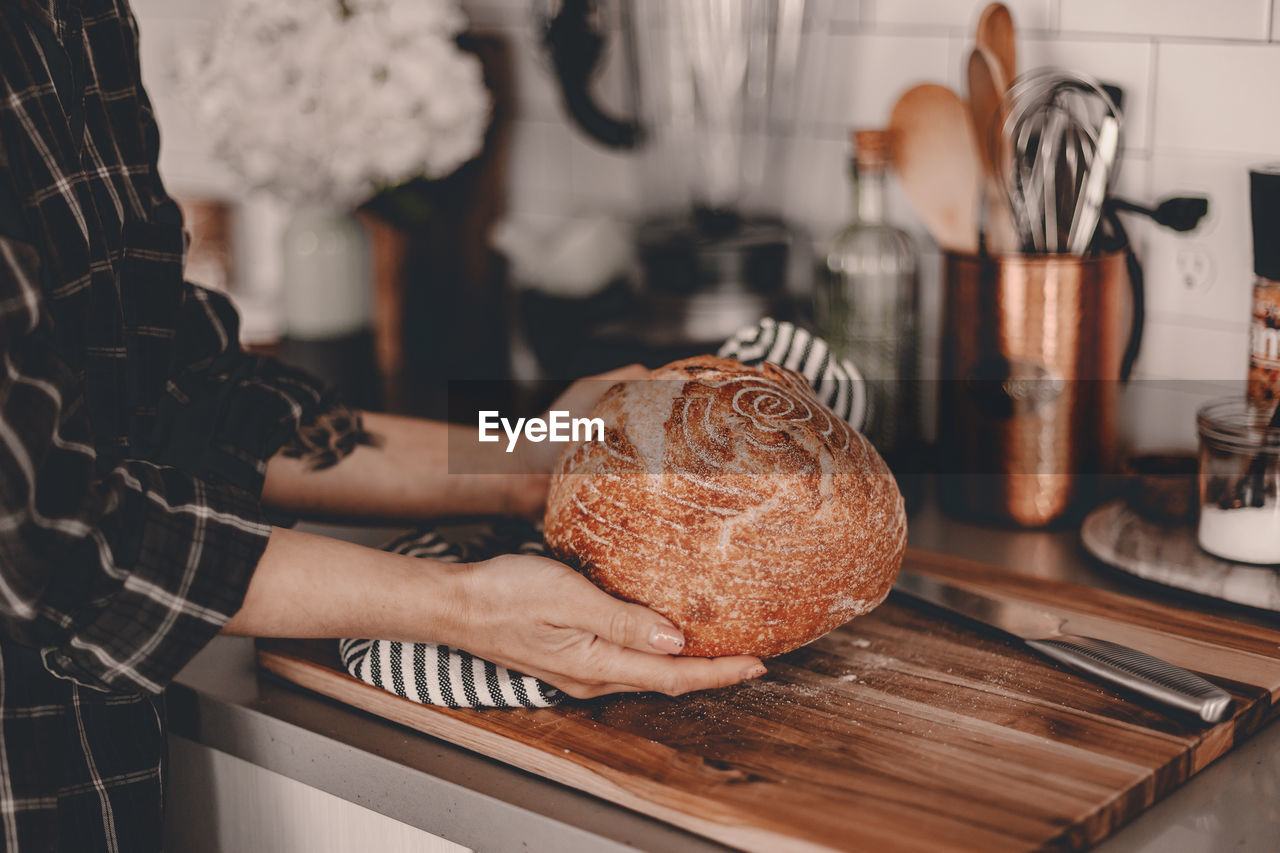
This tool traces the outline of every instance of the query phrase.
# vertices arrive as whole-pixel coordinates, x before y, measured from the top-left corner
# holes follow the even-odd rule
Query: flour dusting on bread
[[[906,519],[901,495],[886,465],[867,440],[819,402],[802,376],[768,363],[754,369],[733,360],[706,356],[675,362],[653,372],[649,379],[619,384],[608,392],[590,415],[606,421],[605,441],[580,443],[564,452],[554,477],[545,518],[545,537],[552,551],[611,594],[649,606],[674,621],[686,634],[685,655],[710,656],[745,653],[768,657],[792,650],[882,603],[900,570],[906,539]]]

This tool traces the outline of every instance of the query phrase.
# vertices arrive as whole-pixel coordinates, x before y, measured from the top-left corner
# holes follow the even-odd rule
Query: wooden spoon
[[[977,25],[975,41],[977,45],[990,51],[1002,71],[1006,86],[1017,77],[1016,48],[1016,32],[1011,13],[1003,3],[991,3],[982,12]]]
[[[904,93],[893,108],[889,123],[894,164],[904,190],[916,211],[938,244],[948,250],[973,253],[978,249],[977,214],[981,181],[981,165],[970,114],[964,102],[949,88],[935,84],[921,84]]]
[[[992,52],[979,44],[970,53],[967,68],[968,96],[980,157],[988,177],[998,177],[1001,172],[999,167],[1003,140],[1001,129],[1003,122],[1002,100],[1008,82]]]
[[[1017,239],[1007,198],[1002,189],[1002,180],[1011,160],[1011,152],[1002,132],[1004,120],[1003,98],[1007,83],[999,64],[991,52],[980,44],[971,52],[967,68],[969,103],[978,151],[985,175],[983,183],[983,215],[979,224],[989,250],[997,253],[1017,250]]]

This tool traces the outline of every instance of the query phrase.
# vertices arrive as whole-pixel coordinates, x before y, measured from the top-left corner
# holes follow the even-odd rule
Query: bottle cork
[[[891,149],[892,138],[889,130],[877,129],[859,129],[851,131],[851,142],[855,164],[860,169],[878,168],[883,169],[889,167],[892,158]]]

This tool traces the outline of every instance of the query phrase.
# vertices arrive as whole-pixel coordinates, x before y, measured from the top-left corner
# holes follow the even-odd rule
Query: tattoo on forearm
[[[311,418],[309,422],[301,425],[295,434],[280,450],[284,456],[303,460],[309,470],[322,470],[333,466],[350,454],[360,445],[376,447],[381,445],[380,437],[364,429],[360,413],[338,406]]]

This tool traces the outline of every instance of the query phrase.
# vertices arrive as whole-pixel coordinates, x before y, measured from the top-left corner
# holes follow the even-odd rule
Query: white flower
[[[196,107],[194,112],[216,151],[251,189],[265,189],[292,201],[355,205],[380,189],[415,177],[442,178],[479,153],[492,105],[477,58],[458,49],[455,39],[466,23],[454,0],[231,0],[204,49],[181,56],[177,75]]]

